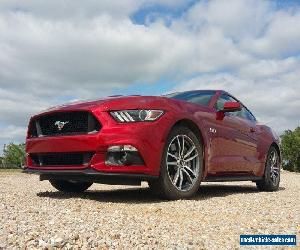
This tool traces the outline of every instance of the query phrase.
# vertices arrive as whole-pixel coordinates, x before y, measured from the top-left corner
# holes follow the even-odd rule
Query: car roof
[[[172,92],[165,94],[168,95],[179,93],[182,93],[197,92],[201,93],[199,92],[207,92],[222,93],[227,93],[227,94],[229,93],[223,90],[219,90],[207,89],[195,89],[195,90],[179,91]]]

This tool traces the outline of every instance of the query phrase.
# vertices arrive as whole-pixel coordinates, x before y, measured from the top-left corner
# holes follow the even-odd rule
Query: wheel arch
[[[179,126],[183,126],[188,128],[200,139],[203,146],[205,146],[204,143],[204,139],[201,131],[197,124],[193,121],[189,119],[182,119],[180,120],[179,120],[172,126],[170,132],[174,127]]]

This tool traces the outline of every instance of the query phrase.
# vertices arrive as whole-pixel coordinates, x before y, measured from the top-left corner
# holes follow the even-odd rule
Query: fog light
[[[126,166],[133,165],[144,165],[144,162],[140,155],[138,151],[134,146],[128,145],[119,145],[117,146],[112,146],[108,148],[105,164],[108,165]]]

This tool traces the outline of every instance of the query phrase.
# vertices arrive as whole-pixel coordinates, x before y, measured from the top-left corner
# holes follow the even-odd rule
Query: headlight
[[[163,115],[164,111],[162,110],[123,110],[119,111],[111,111],[110,113],[114,119],[118,122],[125,123],[133,122],[150,121],[154,121],[158,119],[159,117]]]

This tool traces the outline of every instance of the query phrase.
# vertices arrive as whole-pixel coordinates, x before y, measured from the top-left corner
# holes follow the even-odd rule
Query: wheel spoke
[[[273,175],[274,173],[277,177],[279,174],[279,170],[277,170],[273,169]]]
[[[280,167],[278,165],[278,160],[276,152],[272,152],[271,156],[270,157],[270,163],[271,167],[270,165],[271,170],[270,168],[271,173],[270,177],[273,183],[276,183],[276,180],[279,176]]]
[[[177,162],[167,162],[167,165],[177,165]]]
[[[196,177],[196,175],[193,170],[189,167],[188,166],[184,166],[184,169],[188,172],[192,174],[192,175]]]
[[[177,183],[179,178],[180,172],[179,168],[178,168],[175,175],[173,180],[173,184],[176,186]]]
[[[187,157],[196,149],[194,145],[189,151],[188,149],[188,151],[184,156],[183,158],[185,159]]]
[[[172,154],[168,152],[168,155],[176,159],[177,161],[178,157],[177,156]]]
[[[276,154],[274,151],[273,154],[271,156],[271,166],[274,166],[275,165],[277,160],[276,159]]]
[[[187,162],[191,161],[197,157],[198,156],[197,152],[195,155],[187,159],[185,159],[185,162]]]
[[[178,148],[178,152],[180,156],[181,149],[180,140],[179,141],[179,136],[175,137],[177,138]]]
[[[276,181],[276,177],[273,172],[271,175],[272,182],[275,183]]]
[[[183,171],[186,175],[190,181],[190,183],[193,183],[193,179],[189,173],[187,173],[189,172],[185,170],[187,169],[183,169]]]
[[[275,164],[276,160],[276,153],[274,152],[273,155],[272,160]]]
[[[178,187],[181,191],[182,189],[183,179],[183,175],[181,170],[180,169],[179,173],[180,171],[179,176],[180,174],[179,187]]]
[[[185,154],[184,153],[185,142],[185,138],[186,137],[182,136],[182,146],[181,155]]]

